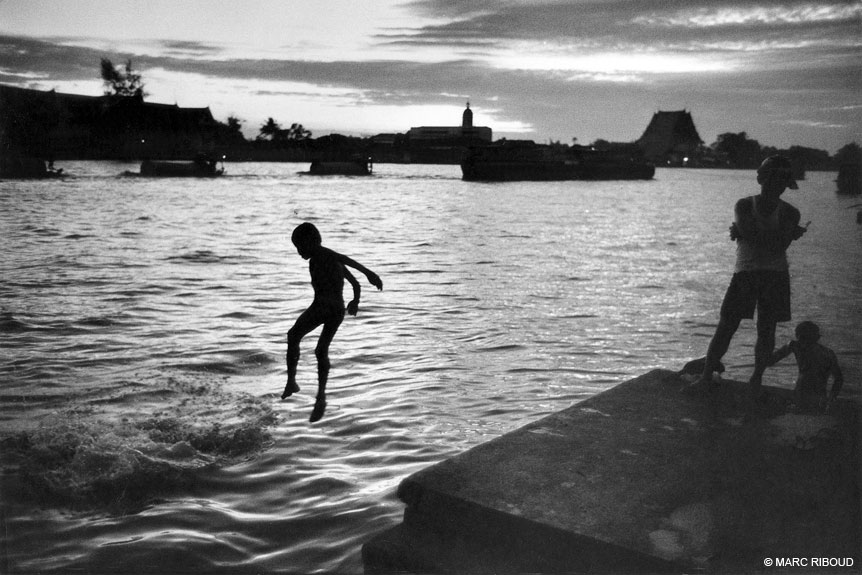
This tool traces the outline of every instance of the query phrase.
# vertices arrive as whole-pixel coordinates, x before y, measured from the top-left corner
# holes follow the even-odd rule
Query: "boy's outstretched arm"
[[[382,290],[382,282],[378,275],[368,269],[351,258],[342,254],[338,253],[339,259],[343,265],[352,267],[361,272],[366,276],[369,282],[379,290]]]
[[[344,276],[352,286],[353,290],[353,299],[347,305],[346,309],[348,314],[354,316],[357,314],[361,291],[361,287],[359,283],[349,270],[345,266],[344,271]]]
[[[792,341],[787,344],[774,351],[768,361],[767,366],[772,366],[776,364],[788,356],[793,352],[793,348],[796,342]]]
[[[833,385],[831,391],[831,399],[836,399],[843,385],[844,381],[843,373],[838,362],[836,354],[830,350],[830,357],[832,361],[832,367],[831,371],[833,379]]]

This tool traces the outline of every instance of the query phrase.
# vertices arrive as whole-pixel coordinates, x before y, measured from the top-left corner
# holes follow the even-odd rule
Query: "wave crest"
[[[201,470],[222,465],[253,455],[269,445],[271,438],[268,428],[276,423],[278,417],[267,404],[255,398],[243,397],[230,402],[233,407],[229,416],[218,411],[204,418],[197,410],[148,417],[137,420],[127,417],[110,419],[95,417],[70,409],[47,418],[38,428],[5,438],[0,443],[4,452],[4,472],[18,471],[22,496],[38,499],[41,503],[76,507],[103,508],[126,512],[164,496],[185,490],[195,483]]]

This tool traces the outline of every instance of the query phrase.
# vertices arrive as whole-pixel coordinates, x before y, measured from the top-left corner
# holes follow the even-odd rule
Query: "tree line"
[[[129,97],[142,97],[147,95],[144,91],[144,85],[141,74],[134,70],[130,59],[121,66],[117,66],[109,58],[102,58],[100,64],[100,71],[104,86],[104,94],[108,96]],[[289,128],[285,129],[271,117],[260,127],[256,141],[269,141],[274,143],[295,142],[310,139],[312,131],[305,129],[300,123],[293,123]],[[229,132],[242,135],[242,121],[234,116],[229,116],[225,125]]]
[[[778,153],[787,156],[796,164],[810,170],[834,170],[843,164],[859,162],[862,155],[859,145],[855,142],[845,145],[833,156],[824,150],[801,146],[793,146],[784,150],[762,145],[745,132],[733,133],[728,132],[719,135],[714,143],[701,151],[705,154],[712,154],[721,160],[719,166],[746,169],[756,168],[765,157]],[[142,98],[145,94],[141,75],[133,69],[131,59],[122,66],[115,66],[108,58],[101,58],[101,76],[105,86],[105,94],[123,97],[137,96]],[[311,139],[312,132],[298,123],[292,123],[289,128],[283,128],[274,118],[270,117],[261,125],[252,145],[285,149],[300,145]],[[249,144],[242,132],[242,120],[234,116],[229,116],[226,123],[219,122],[231,142]],[[598,140],[591,145],[600,148],[609,143],[604,140]]]
[[[853,142],[842,147],[833,158],[827,151],[808,147],[794,145],[786,149],[780,149],[770,146],[763,146],[756,140],[748,137],[747,132],[720,134],[715,142],[710,147],[718,156],[724,159],[729,167],[744,169],[754,169],[767,157],[774,154],[780,154],[786,156],[795,164],[810,170],[830,170],[837,169],[840,165],[859,162],[860,154],[860,147],[857,143]]]

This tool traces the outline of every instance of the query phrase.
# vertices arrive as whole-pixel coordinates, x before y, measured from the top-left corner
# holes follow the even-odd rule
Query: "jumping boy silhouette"
[[[359,283],[346,267],[351,267],[363,273],[371,284],[382,291],[382,282],[376,274],[350,258],[323,246],[320,233],[313,224],[306,222],[296,227],[292,235],[292,241],[301,257],[309,261],[309,269],[314,295],[313,302],[299,317],[287,335],[287,383],[281,398],[285,399],[300,389],[295,380],[300,351],[300,343],[303,337],[319,326],[323,326],[315,351],[318,367],[318,389],[315,405],[310,418],[311,423],[320,420],[324,414],[326,403],[325,389],[330,368],[328,353],[329,347],[345,315],[345,306],[342,292],[345,277],[352,286],[354,298],[346,305],[347,314],[356,316],[361,290]]]

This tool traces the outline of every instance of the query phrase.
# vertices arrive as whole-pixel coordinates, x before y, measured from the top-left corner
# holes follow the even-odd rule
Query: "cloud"
[[[433,54],[439,62],[464,59],[493,69],[545,73],[546,78],[567,82],[572,87],[592,83],[637,86],[647,89],[668,85],[668,75],[693,77],[692,84],[736,82],[743,79],[753,91],[772,87],[753,72],[763,72],[764,78],[776,70],[782,70],[781,85],[804,83],[808,77],[830,78],[838,91],[853,83],[840,75],[854,69],[847,61],[862,59],[862,39],[859,34],[862,2],[833,1],[822,2],[677,0],[578,0],[508,0],[479,2],[455,0],[421,0],[409,5],[431,23],[376,36],[381,45]]]
[[[661,48],[690,51],[720,41],[757,45],[765,40],[786,38],[815,38],[824,43],[860,46],[859,23],[862,16],[862,2],[737,2],[702,0],[638,0],[601,0],[566,2],[543,1],[491,2],[479,3],[444,0],[428,0],[411,4],[413,8],[439,21],[406,34],[394,34],[383,40],[414,46],[435,46],[456,50],[464,46],[500,48],[512,42],[531,42],[568,47],[573,51],[617,50],[633,52]]]
[[[811,128],[843,129],[847,127],[846,124],[821,121],[805,120],[789,120],[785,123],[789,125],[798,125]]]
[[[414,125],[438,122],[448,114],[457,122],[466,99],[471,100],[478,124],[493,126],[498,136],[532,128],[535,138],[634,140],[657,109],[691,109],[706,141],[721,131],[746,131],[775,146],[787,138],[802,138],[804,129],[825,131],[824,126],[847,126],[841,134],[830,136],[833,148],[862,122],[858,94],[862,92],[862,39],[858,33],[862,2],[791,2],[772,0],[579,0],[421,0],[404,5],[416,18],[391,20],[367,37],[361,50],[314,45],[314,34],[289,39],[290,45],[268,43],[252,53],[250,45],[197,35],[169,40],[123,41],[94,38],[50,38],[0,37],[0,81],[42,89],[86,84],[91,95],[101,93],[98,59],[106,56],[118,63],[130,59],[143,77],[152,101],[172,101],[189,106],[211,105],[217,117],[234,114],[251,119],[288,116],[321,133],[315,124],[338,130],[338,121],[366,122],[363,132],[402,131]]]
[[[633,23],[651,26],[707,28],[722,27],[787,25],[793,26],[839,22],[858,22],[862,9],[862,5],[850,3],[803,3],[794,5],[763,5],[751,4],[743,6],[715,6],[692,9],[686,8],[667,14],[642,15],[632,19]]]

